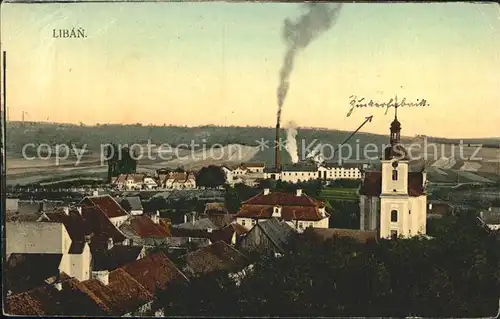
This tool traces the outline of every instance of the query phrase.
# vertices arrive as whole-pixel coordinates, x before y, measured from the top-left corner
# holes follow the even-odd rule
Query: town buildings
[[[253,227],[256,223],[273,218],[277,218],[279,220],[283,220],[294,229],[299,232],[303,231],[308,227],[328,228],[330,215],[326,212],[324,203],[314,199],[306,194],[303,194],[301,189],[297,190],[295,194],[276,192],[271,192],[266,188],[263,192],[243,202],[239,211],[235,216],[237,223],[249,229]]]
[[[396,114],[390,128],[390,145],[385,150],[381,171],[369,171],[365,172],[364,180],[359,190],[360,198],[360,230],[377,230],[381,238],[410,237],[426,233],[427,197],[425,193],[426,179],[426,173],[422,171],[418,172],[410,172],[408,153],[400,143],[401,125],[397,118],[397,107]]]

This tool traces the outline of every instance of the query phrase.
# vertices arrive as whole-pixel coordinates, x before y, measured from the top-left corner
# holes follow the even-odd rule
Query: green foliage
[[[137,167],[137,161],[138,155],[132,151],[127,147],[121,147],[115,144],[106,146],[106,158],[108,158],[108,180],[111,180],[111,177],[119,176],[121,174],[135,174]]]
[[[224,173],[221,167],[213,165],[209,165],[211,166],[204,167],[197,172],[196,177],[196,182],[197,186],[199,186],[211,188],[215,188],[224,185],[226,182],[226,178]]]

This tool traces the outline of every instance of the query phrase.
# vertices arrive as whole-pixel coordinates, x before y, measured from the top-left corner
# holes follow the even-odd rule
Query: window
[[[301,222],[298,224],[299,228],[299,229],[303,229],[303,223]]]
[[[391,222],[397,222],[398,220],[398,214],[397,210],[392,210],[391,213]]]
[[[245,220],[242,220],[242,226],[245,226]]]
[[[395,168],[392,172],[392,179],[393,181],[397,181],[398,177],[398,172]]]
[[[391,230],[391,239],[397,239],[398,235],[398,234],[397,230]]]
[[[252,225],[255,225],[256,224],[256,220],[252,220]]]

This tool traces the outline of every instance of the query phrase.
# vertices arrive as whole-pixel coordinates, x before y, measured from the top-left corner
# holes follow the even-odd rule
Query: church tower
[[[391,124],[390,131],[390,145],[385,148],[384,155],[384,159],[381,161],[382,165],[382,181],[380,197],[380,209],[379,232],[381,238],[392,238],[411,234],[411,214],[410,201],[408,193],[408,170],[409,159],[406,151],[400,143],[401,135],[401,124],[398,120],[398,109],[396,104],[394,118]]]

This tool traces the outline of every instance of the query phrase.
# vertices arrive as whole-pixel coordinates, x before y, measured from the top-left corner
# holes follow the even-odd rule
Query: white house
[[[120,175],[114,178],[111,183],[114,186],[120,189],[133,190],[137,190],[142,189],[142,188],[144,184],[144,175],[140,174],[120,174]]]
[[[425,193],[426,177],[426,172],[409,172],[407,151],[399,144],[401,126],[396,116],[391,125],[390,146],[386,147],[381,171],[367,171],[359,191],[360,197],[360,230],[377,230],[381,238],[409,237],[426,233],[427,197]]]
[[[181,172],[183,173],[172,172],[167,175],[162,183],[162,187],[166,189],[196,189],[196,180],[195,176],[191,173]]]
[[[50,254],[61,255],[59,267],[59,272],[64,272],[70,276],[76,278],[81,281],[89,279],[91,267],[91,259],[90,248],[86,242],[72,242],[72,241],[63,223],[34,221],[28,222],[6,222],[6,254]]]
[[[244,175],[248,173],[248,169],[242,164],[233,170],[233,176],[240,176]]]
[[[154,189],[158,187],[158,186],[155,180],[151,177],[145,176],[143,180],[143,187],[146,189]]]
[[[250,173],[264,173],[265,165],[264,163],[244,163],[240,166],[245,167],[249,174]]]
[[[226,166],[222,166],[221,168],[225,175],[226,181],[229,185],[233,185],[234,183],[234,177],[233,172],[230,168]]]
[[[314,199],[305,194],[299,189],[295,194],[276,192],[271,192],[266,188],[263,192],[242,203],[240,210],[235,216],[237,223],[250,230],[256,223],[272,218],[276,218],[279,220],[283,220],[294,229],[299,232],[303,232],[307,227],[328,228],[330,215],[326,212],[324,203]]]
[[[347,163],[343,163],[340,165],[336,163],[331,163],[325,162],[324,164],[318,167],[318,177],[323,180],[349,179],[362,179],[362,170],[358,164]]]
[[[304,182],[313,180],[317,180],[319,177],[318,168],[314,165],[306,165],[297,164],[291,165],[284,166],[281,172],[280,177],[282,181],[292,183]]]

